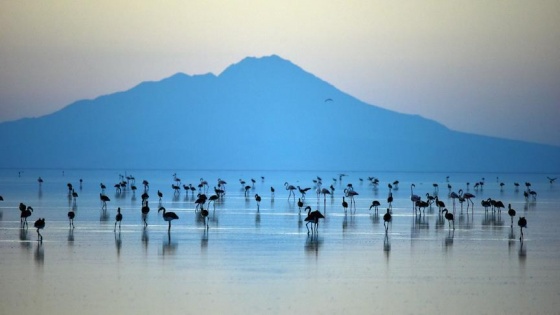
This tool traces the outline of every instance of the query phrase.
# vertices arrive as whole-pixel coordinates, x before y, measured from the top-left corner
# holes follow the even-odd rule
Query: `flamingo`
[[[110,201],[110,198],[107,196],[101,193],[100,194],[100,199],[102,202],[102,209],[106,209],[107,205],[106,206],[106,202]]]
[[[45,226],[45,219],[43,218],[39,218],[39,219],[35,221],[34,226],[36,229],[37,227],[38,241],[42,242],[43,238],[39,230],[44,228]]]
[[[505,206],[502,201],[498,201],[500,200],[494,202],[494,207],[497,208],[499,213],[501,213],[501,209],[504,208],[505,208]]]
[[[161,201],[163,196],[163,193],[159,190],[158,189],[157,194],[159,198],[159,201]]]
[[[22,212],[21,210],[20,221],[20,222],[22,229],[25,224],[26,228],[28,226],[27,219],[32,214],[33,210],[33,208],[29,206],[27,206]],[[22,208],[21,206],[25,207],[26,206],[20,203],[20,211]]]
[[[213,209],[215,210],[215,201],[219,199],[219,195],[215,194],[213,195],[211,195],[208,199],[208,201],[209,205],[212,201],[213,205]]]
[[[308,224],[311,223],[312,225],[311,232],[315,234],[318,232],[318,220],[325,217],[323,215],[320,211],[317,210],[311,211],[311,208],[312,207],[308,206],[304,209],[308,211],[308,215],[305,219],[306,223],[306,226],[308,230],[308,235],[309,233],[309,229]],[[314,231],[313,225],[315,226],[315,230]]]
[[[306,193],[307,191],[311,189],[312,188],[307,187],[305,188],[301,188],[298,184],[297,188],[299,191],[301,195],[301,198],[304,199],[305,199]]]
[[[483,200],[481,201],[481,205],[484,207],[486,212],[488,211],[488,207],[491,207],[492,205],[492,201],[491,203],[492,199],[490,198],[486,199],[488,200]]]
[[[298,198],[298,202],[297,203],[299,210],[299,212],[301,212],[301,208],[302,208],[304,204],[302,200],[300,199],[302,198]]]
[[[270,187],[271,197],[274,197],[275,193],[275,191],[274,187],[270,186],[272,187]]]
[[[121,209],[122,208],[118,207],[116,216],[115,217],[115,222],[114,231],[116,231],[116,228],[118,222],[119,228],[120,231],[121,227],[121,222],[123,217],[121,213]]]
[[[74,228],[74,224],[75,212],[72,210],[70,210],[67,214],[69,221],[69,225],[72,229]]]
[[[474,194],[467,192],[463,194],[463,198],[467,201],[467,210],[468,212],[469,204],[470,203],[474,210],[474,202],[470,199],[477,197]]]
[[[438,196],[436,196],[435,199],[436,205],[438,208],[439,212],[443,211],[442,210],[442,208],[445,208],[445,203],[443,201],[439,200]]]
[[[387,234],[388,228],[389,223],[392,221],[392,216],[388,207],[386,211],[386,212],[383,217],[385,229],[385,233]]]
[[[352,189],[348,189],[348,188],[344,190],[345,196],[350,198],[350,203],[355,205],[354,195],[355,196],[359,194]]]
[[[260,207],[261,197],[257,194],[255,194],[255,200],[257,203],[257,211],[259,211]]]
[[[163,219],[168,222],[168,233],[170,232],[171,226],[171,221],[174,220],[179,219],[179,217],[173,212],[166,212],[165,206],[164,208],[163,206],[158,209],[158,213],[161,211],[163,211]]]
[[[72,196],[75,203],[77,198],[78,196],[78,192],[77,194],[73,188],[72,191]]]
[[[389,208],[392,208],[393,196],[391,192],[389,192],[389,194],[387,198],[387,201],[389,205]]]
[[[508,214],[511,218],[511,227],[513,227],[513,218],[516,214],[516,212],[512,207],[511,209],[511,204],[508,204]]]
[[[145,227],[147,227],[147,216],[150,210],[149,206],[148,205],[148,200],[145,200],[141,209],[142,217],[142,218],[144,222]]]
[[[448,221],[449,226],[451,227],[451,222],[453,222],[453,230],[455,229],[454,226],[454,216],[451,212],[450,214],[447,209],[445,209],[441,212],[444,213],[445,220],[446,218]]]
[[[208,223],[208,219],[209,211],[205,209],[201,206],[200,210],[200,214],[204,221],[207,230],[209,228]]]
[[[521,233],[520,240],[521,241],[522,241],[524,237],[523,234],[523,228],[527,228],[527,221],[525,217],[520,217],[518,221],[518,225],[520,228]]]
[[[413,182],[411,185],[411,196],[410,198],[412,202],[414,208],[417,202],[421,200],[421,197],[413,193],[413,189],[415,186],[415,185]]]
[[[380,207],[380,202],[378,200],[374,200],[370,206],[369,210],[371,210],[373,207],[376,213],[378,210],[379,205]]]
[[[344,212],[346,212],[348,207],[348,203],[346,201],[344,196],[343,195],[342,207],[343,205]]]
[[[293,195],[295,200],[295,195],[294,190],[297,188],[294,186],[287,183],[289,182],[286,182],[284,183],[285,189],[289,191],[289,194],[288,199]]]

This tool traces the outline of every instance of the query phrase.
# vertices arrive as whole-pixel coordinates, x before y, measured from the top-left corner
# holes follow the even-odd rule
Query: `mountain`
[[[129,90],[71,104],[59,111],[39,118],[0,123],[0,139],[3,145],[0,168],[48,168],[185,169],[324,170],[418,171],[537,172],[560,172],[560,147],[455,132],[438,123],[419,116],[397,113],[364,103],[300,68],[289,61],[274,55],[260,58],[249,57],[229,67],[218,76],[211,74],[193,76],[179,73],[157,82],[144,82]]]

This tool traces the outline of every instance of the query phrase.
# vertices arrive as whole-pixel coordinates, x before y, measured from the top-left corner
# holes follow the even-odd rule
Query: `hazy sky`
[[[279,55],[365,102],[400,112],[416,114],[438,121],[454,130],[560,145],[560,1],[236,1],[54,1],[0,0],[0,121],[39,116],[58,110],[74,101],[128,89],[143,81],[159,80],[178,72],[197,74],[211,72],[216,74],[247,56]]]

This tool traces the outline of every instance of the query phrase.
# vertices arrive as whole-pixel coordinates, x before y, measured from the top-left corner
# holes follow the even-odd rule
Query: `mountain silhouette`
[[[41,117],[0,123],[0,139],[3,145],[0,168],[104,168],[127,169],[213,169],[294,170],[347,170],[398,171],[557,172],[560,168],[560,147],[497,138],[456,132],[436,122],[417,115],[402,114],[364,103],[300,68],[289,61],[274,55],[260,58],[249,57],[229,67],[220,74],[188,75],[179,73],[157,82],[144,82],[129,90],[73,103],[54,113]]]

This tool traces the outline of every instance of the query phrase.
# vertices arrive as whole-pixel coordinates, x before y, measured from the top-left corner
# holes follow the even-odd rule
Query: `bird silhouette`
[[[44,228],[45,226],[45,219],[43,218],[39,218],[39,219],[35,221],[34,226],[36,229],[37,227],[38,241],[42,242],[43,238],[39,230]]]
[[[523,232],[523,228],[527,228],[527,221],[525,217],[520,217],[518,221],[518,226],[520,227],[521,235],[520,237],[520,241],[523,241],[524,237]]]
[[[304,204],[302,200],[300,199],[302,198],[299,198],[297,203],[299,210],[299,212],[301,212],[301,208],[302,208]]]
[[[161,210],[163,213],[163,219],[168,222],[168,232],[170,232],[171,226],[171,221],[174,220],[179,219],[179,217],[173,212],[167,212],[165,208],[163,206],[158,209],[158,214]]]
[[[204,221],[204,223],[207,230],[209,226],[208,224],[209,218],[208,220],[209,211],[203,208],[203,206],[201,206],[200,210],[200,214]]]
[[[513,219],[516,214],[516,212],[511,206],[511,204],[508,204],[508,214],[511,218],[511,227],[513,227]]]
[[[255,200],[257,204],[257,211],[259,211],[260,207],[261,197],[257,194],[255,194]]]
[[[145,200],[141,209],[142,217],[144,223],[144,227],[146,227],[148,226],[147,221],[147,216],[150,210],[149,206],[148,205],[148,200]]]
[[[387,235],[389,223],[392,221],[392,216],[388,207],[386,211],[386,212],[383,217],[384,222],[385,232]]]
[[[380,202],[378,200],[374,200],[370,206],[369,210],[371,210],[373,208],[377,214],[378,208],[380,206]]]
[[[69,225],[72,229],[74,228],[74,224],[75,212],[72,210],[70,210],[67,214],[69,221]]]
[[[115,217],[115,222],[114,231],[116,231],[116,228],[118,222],[119,228],[120,231],[121,227],[121,223],[123,216],[121,213],[121,209],[122,208],[118,207],[116,216]]]
[[[306,221],[306,226],[308,230],[308,234],[310,234],[310,230],[308,226],[310,223],[312,224],[311,229],[311,233],[316,234],[318,233],[318,223],[319,219],[324,218],[325,218],[321,212],[317,210],[311,211],[311,208],[312,207],[308,206],[304,209],[308,211],[308,216],[303,220]]]
[[[344,210],[344,212],[346,212],[348,207],[348,201],[347,203],[344,196],[341,198],[343,198],[342,202],[342,206]]]
[[[293,196],[295,200],[295,195],[294,190],[297,188],[294,186],[287,183],[289,182],[286,182],[284,183],[285,189],[289,191],[289,194],[288,199],[292,196]]]
[[[444,218],[448,220],[449,227],[451,228],[451,222],[453,222],[453,230],[455,229],[454,226],[454,216],[451,212],[450,214],[447,209],[445,209],[441,212],[444,213]]]
[[[20,223],[22,228],[25,225],[26,228],[28,226],[27,219],[32,214],[33,210],[33,208],[29,206],[26,206],[26,208],[24,204],[25,209],[22,212],[21,210],[20,219]],[[22,209],[21,205],[24,205],[20,203],[20,210]]]
[[[107,205],[106,202],[110,201],[110,198],[108,196],[101,193],[100,194],[100,199],[102,203],[102,209],[106,209]]]

